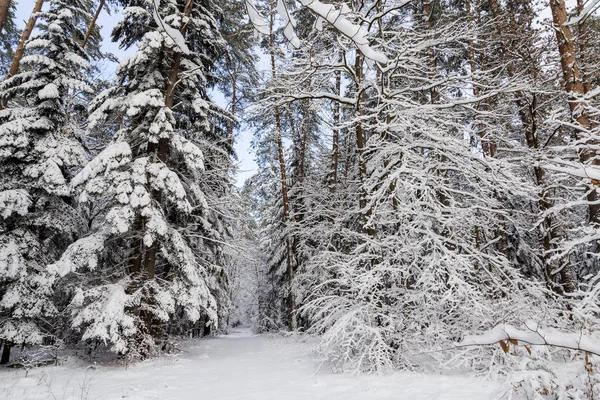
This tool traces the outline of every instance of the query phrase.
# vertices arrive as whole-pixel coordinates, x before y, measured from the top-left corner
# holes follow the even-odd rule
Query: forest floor
[[[378,376],[333,374],[325,366],[319,369],[310,352],[311,345],[294,337],[255,336],[249,329],[238,329],[228,336],[184,342],[181,346],[184,351],[176,356],[165,356],[125,367],[116,365],[91,365],[72,357],[62,365],[23,370],[0,369],[0,399],[13,400],[195,400],[203,399],[218,400],[349,400],[382,399],[411,400],[480,400],[497,398],[498,384],[488,380],[460,375],[433,375],[406,373],[398,373]]]

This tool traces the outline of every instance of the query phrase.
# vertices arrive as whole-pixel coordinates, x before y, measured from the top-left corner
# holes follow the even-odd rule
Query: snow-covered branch
[[[369,42],[367,31],[359,25],[352,22],[344,15],[348,13],[349,9],[345,4],[338,8],[331,4],[327,4],[317,0],[298,0],[302,5],[310,10],[318,17],[317,25],[321,26],[323,20],[329,22],[337,32],[351,40],[362,54],[371,62],[378,62],[384,64],[388,62],[387,56],[382,52],[374,49]],[[285,21],[284,33],[286,37],[294,47],[299,48],[300,42],[294,30],[296,24],[289,12],[283,0],[278,0],[277,5],[277,11]],[[258,32],[268,34],[267,25],[264,18],[257,9],[253,0],[246,0],[246,7],[250,21]]]
[[[600,345],[597,339],[583,334],[584,333],[560,332],[555,330],[539,328],[535,322],[529,322],[525,324],[526,329],[519,329],[507,324],[502,324],[481,335],[474,335],[465,337],[458,347],[467,346],[491,345],[504,341],[516,341],[522,344],[548,346],[587,352],[596,355],[600,356]]]

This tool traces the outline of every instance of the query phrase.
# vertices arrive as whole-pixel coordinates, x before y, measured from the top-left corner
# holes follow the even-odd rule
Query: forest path
[[[182,347],[187,351],[177,356],[165,356],[128,367],[108,366],[91,369],[74,361],[58,367],[45,367],[32,370],[25,377],[25,371],[0,370],[0,399],[13,400],[187,400],[352,400],[379,399],[414,400],[481,400],[494,398],[497,393],[497,384],[482,379],[459,375],[447,376],[401,373],[379,376],[334,375],[324,369],[318,370],[310,354],[310,345],[291,338],[256,336],[248,329],[237,329],[231,335],[187,342]]]

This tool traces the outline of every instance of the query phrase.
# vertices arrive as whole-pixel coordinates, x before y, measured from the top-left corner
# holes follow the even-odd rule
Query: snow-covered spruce
[[[220,109],[210,102],[206,92],[214,82],[211,69],[224,46],[212,12],[219,12],[212,2],[186,1],[156,1],[123,10],[124,19],[114,30],[124,45],[137,44],[137,51],[122,61],[118,68],[116,84],[98,95],[90,105],[89,132],[111,128],[106,119],[116,118],[122,121],[110,145],[89,163],[72,181],[81,202],[94,204],[102,210],[89,235],[72,244],[52,269],[79,288],[69,308],[73,318],[73,327],[81,331],[81,339],[107,344],[116,352],[133,358],[149,356],[171,334],[188,334],[197,323],[215,328],[227,312],[228,303],[221,245],[228,235],[224,197],[229,191],[230,142],[225,136],[228,120]]]
[[[27,42],[25,56],[21,62],[21,72],[3,81],[1,85],[2,97],[8,106],[0,111],[0,224],[0,339],[7,343],[38,344],[55,333],[52,317],[58,312],[54,303],[53,278],[47,268],[80,233],[82,226],[76,207],[68,197],[71,192],[69,184],[73,171],[80,168],[86,158],[80,139],[81,133],[71,112],[78,94],[90,90],[85,74],[89,66],[79,44],[84,34],[78,22],[86,19],[92,2],[84,0],[50,0],[47,11],[41,13],[40,32]]]

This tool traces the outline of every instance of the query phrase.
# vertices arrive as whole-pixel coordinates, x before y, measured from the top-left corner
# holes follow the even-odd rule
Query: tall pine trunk
[[[35,4],[30,17],[22,33],[16,50],[12,60],[10,68],[8,73],[8,77],[12,77],[18,72],[21,60],[23,56],[25,49],[25,44],[29,39],[34,27],[37,20],[37,15],[41,10],[44,0],[37,0]],[[8,99],[4,99],[1,104],[0,109],[2,109],[6,107]]]
[[[41,11],[44,1],[45,0],[37,0],[35,4],[30,17],[22,33],[9,70],[8,76],[11,77],[15,75],[19,70],[20,62],[23,56],[25,49],[25,45],[30,37],[34,27],[37,20],[37,14]]]
[[[105,4],[105,0],[100,0],[99,4],[90,22],[83,41],[81,45],[81,50],[77,52],[80,55],[87,45],[90,39],[92,34],[98,18]]]
[[[11,0],[0,0],[0,35],[2,35],[2,33],[4,26],[5,25],[9,15],[9,11],[11,3]]]
[[[329,186],[331,192],[335,192],[337,184],[338,176],[339,154],[339,143],[340,131],[339,127],[341,115],[341,104],[337,101],[333,101],[333,121],[332,150],[331,172]],[[335,85],[334,92],[337,96],[341,96],[341,71],[335,71]]]
[[[594,148],[597,144],[595,140],[591,140],[586,137],[591,126],[585,104],[581,99],[585,92],[582,78],[579,67],[580,63],[577,57],[575,38],[570,28],[564,24],[569,20],[564,0],[549,0],[560,56],[562,73],[565,83],[565,90],[568,97],[568,103],[572,118],[580,126],[580,130],[574,133],[575,138],[585,142],[584,147],[578,150],[579,159],[584,164],[600,165]],[[600,227],[600,197],[598,193],[600,182],[592,178],[587,196],[589,211],[589,221],[593,227]],[[564,270],[560,272],[565,292],[572,292],[575,288],[574,279],[570,272]],[[596,251],[598,251],[598,243],[596,243]]]
[[[371,222],[372,211],[370,207],[367,207],[368,193],[366,188],[367,170],[367,164],[365,154],[366,138],[361,119],[363,112],[362,103],[364,99],[364,94],[361,87],[364,79],[363,68],[363,64],[364,60],[362,55],[357,50],[355,60],[354,71],[356,79],[356,93],[357,95],[355,112],[358,120],[355,127],[356,145],[360,188],[359,201],[361,230],[366,231],[372,238],[375,234],[375,229]]]
[[[284,214],[283,218],[284,226],[289,222],[289,201],[286,169],[283,146],[281,131],[281,115],[279,107],[275,105],[275,117],[276,131],[275,138],[277,146],[278,157],[280,168],[280,172],[281,188]],[[288,324],[291,331],[296,330],[297,324],[296,319],[295,300],[293,288],[294,280],[294,275],[292,259],[292,245],[288,237],[286,240],[286,274],[288,289]],[[275,56],[273,47],[274,45],[274,19],[273,4],[271,3],[269,42],[270,48],[270,54],[272,78],[276,79]]]
[[[165,96],[165,104],[169,109],[173,109],[175,98],[175,87],[177,83],[181,64],[182,54],[176,50],[174,55],[169,74],[168,79]],[[156,257],[158,245],[155,240],[147,250],[144,259],[144,271],[146,279],[150,280],[155,278],[156,270]],[[157,162],[167,163],[167,157],[169,149],[169,142],[167,138],[160,138],[158,143],[149,143],[147,152],[150,154],[156,154]],[[192,11],[194,2],[193,0],[187,0],[184,9],[184,16],[189,17]],[[187,27],[187,23],[179,30],[185,39]],[[159,194],[156,194],[158,203],[161,201]]]

